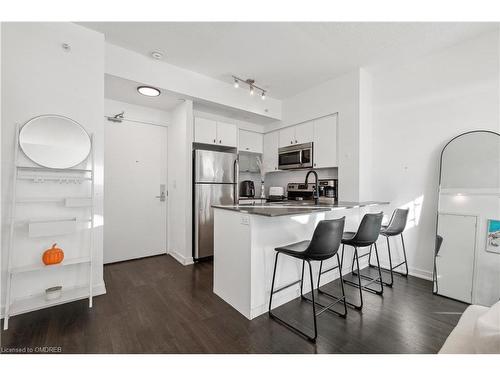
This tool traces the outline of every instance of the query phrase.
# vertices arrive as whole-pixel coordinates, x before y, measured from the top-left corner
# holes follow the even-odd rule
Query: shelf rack
[[[8,329],[9,320],[12,316],[81,299],[88,299],[90,309],[93,302],[92,283],[93,265],[94,207],[94,176],[95,170],[94,137],[90,134],[90,142],[91,150],[88,157],[79,165],[90,164],[91,169],[73,168],[62,169],[37,166],[19,165],[20,146],[19,142],[20,126],[17,126],[15,137],[15,150],[14,165],[13,188],[10,217],[10,225],[7,261],[8,266],[7,273],[6,298],[4,320],[4,330]],[[79,222],[90,222],[88,254],[82,257],[66,259],[60,264],[47,266],[41,263],[13,267],[12,262],[12,253],[15,249],[15,233],[18,226],[36,222],[43,223],[62,221],[73,220]],[[60,299],[47,301],[44,292],[19,299],[12,299],[12,287],[17,278],[30,273],[45,273],[64,268],[77,266],[80,265],[88,265],[88,285],[63,288]],[[19,180],[26,180],[34,183],[57,182],[67,184],[80,184],[84,182],[90,182],[90,196],[82,197],[17,197],[17,185]],[[16,220],[16,205],[39,204],[42,203],[61,203],[70,208],[90,208],[90,218],[78,218],[74,217],[66,218],[30,218],[22,220]],[[77,204],[80,199],[82,204]]]

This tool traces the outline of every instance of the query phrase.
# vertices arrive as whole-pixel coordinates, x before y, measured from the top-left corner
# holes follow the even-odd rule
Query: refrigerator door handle
[[[239,177],[239,162],[237,157],[234,162],[234,167],[233,165],[234,173],[234,195],[233,193],[234,199],[234,204],[238,204],[239,198],[239,191],[238,187],[239,183],[238,181]]]

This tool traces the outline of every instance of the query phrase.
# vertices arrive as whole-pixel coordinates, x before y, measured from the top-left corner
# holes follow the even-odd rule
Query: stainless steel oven
[[[313,143],[312,142],[308,143],[300,144],[279,148],[278,158],[279,156],[279,169],[284,170],[288,169],[313,168]]]

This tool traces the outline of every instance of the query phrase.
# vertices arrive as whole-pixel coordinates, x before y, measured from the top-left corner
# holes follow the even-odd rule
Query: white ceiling
[[[109,99],[115,100],[136,105],[163,110],[168,112],[172,110],[185,99],[190,99],[194,101],[194,109],[234,119],[263,125],[275,122],[276,120],[253,113],[247,112],[222,105],[180,95],[159,87],[161,95],[157,97],[149,97],[142,95],[137,92],[137,87],[143,85],[142,83],[107,74],[105,74],[105,97]]]
[[[255,78],[257,84],[269,90],[269,95],[278,99],[286,98],[357,67],[373,68],[385,63],[400,62],[418,57],[457,43],[498,27],[498,23],[340,23],[336,22],[320,23],[265,23],[159,22],[155,23],[141,22],[87,22],[82,25],[104,33],[108,42],[148,55],[155,49],[164,52],[165,62],[221,80],[231,82],[231,74],[246,78]]]

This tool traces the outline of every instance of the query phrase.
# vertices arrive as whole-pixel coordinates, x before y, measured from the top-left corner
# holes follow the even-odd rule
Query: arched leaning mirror
[[[434,257],[434,293],[468,303],[490,306],[500,299],[500,134],[489,131],[472,131],[457,136],[447,143],[441,153],[436,245]]]
[[[89,155],[91,148],[91,141],[89,135],[81,125],[72,119],[63,116],[55,115],[42,115],[34,118],[28,121],[21,129],[19,135],[19,141],[20,147],[24,153],[30,160],[39,165],[47,168],[62,169],[74,167],[86,160]]]

